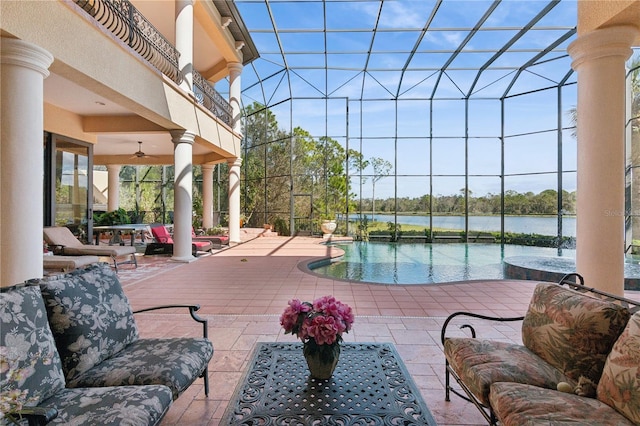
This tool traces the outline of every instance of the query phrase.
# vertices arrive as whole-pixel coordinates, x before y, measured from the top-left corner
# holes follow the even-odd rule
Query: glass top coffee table
[[[257,425],[261,424],[284,425],[345,425],[349,424],[368,425],[437,425],[402,361],[392,344],[386,343],[342,343],[339,364],[330,380],[319,380],[311,378],[302,351],[302,343],[257,343],[245,373],[238,385],[222,419],[222,425]]]

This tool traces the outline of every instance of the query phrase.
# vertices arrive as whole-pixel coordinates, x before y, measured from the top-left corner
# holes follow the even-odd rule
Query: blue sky
[[[270,10],[262,0],[235,0],[261,57],[245,68],[243,75],[243,103],[256,101],[270,105],[283,129],[299,126],[317,137],[327,135],[352,148],[362,145],[365,157],[381,157],[392,163],[400,178],[381,180],[376,187],[376,197],[422,195],[429,192],[427,174],[442,175],[434,177],[433,195],[459,193],[464,182],[465,166],[471,175],[469,187],[476,195],[500,192],[500,134],[505,133],[505,175],[506,189],[537,192],[558,186],[556,174],[539,174],[556,171],[558,163],[556,127],[559,113],[565,126],[571,126],[565,113],[576,104],[575,83],[561,90],[563,103],[558,113],[558,89],[538,90],[556,86],[570,71],[570,60],[565,51],[573,36],[562,42],[536,65],[519,72],[520,67],[567,32],[576,22],[576,1],[564,0],[493,62],[487,62],[547,5],[547,1],[503,1],[480,26],[481,30],[468,39],[469,31],[492,6],[491,0],[444,0],[424,36],[420,32],[434,10],[434,0],[340,1],[269,1]],[[566,130],[563,134],[563,168],[575,171],[575,141]],[[568,173],[564,180],[564,190],[575,191],[575,173]],[[371,184],[363,186],[363,197],[371,196]],[[468,150],[465,164],[465,125],[468,129]],[[504,131],[501,122],[501,100],[504,96]],[[569,74],[568,83],[574,83],[577,77]],[[273,30],[273,23],[279,29],[278,38]],[[470,119],[465,124],[465,108]]]

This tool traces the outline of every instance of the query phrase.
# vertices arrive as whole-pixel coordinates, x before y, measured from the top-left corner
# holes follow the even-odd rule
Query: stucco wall
[[[87,133],[83,131],[83,126],[82,117],[76,114],[49,104],[44,103],[44,130],[76,139],[96,144],[97,138],[95,134]]]
[[[578,7],[578,34],[583,34],[602,27],[630,24],[640,28],[640,0],[579,0]],[[634,44],[640,46],[640,36],[638,36]]]
[[[101,25],[95,22],[72,2],[48,1],[35,2],[3,0],[0,4],[3,31],[15,37],[35,44],[49,51],[55,58],[50,70],[152,122],[164,129],[188,129],[195,132],[204,144],[208,143],[226,151],[228,157],[235,157],[239,151],[240,138],[236,135],[231,135],[231,129],[195,104],[193,99],[157,70],[148,64],[113,35],[104,31]],[[95,136],[84,135],[70,112],[62,123],[46,117],[46,129],[95,143]],[[55,113],[48,107],[48,117]],[[59,110],[54,114],[63,114]],[[65,122],[70,128],[64,128]]]

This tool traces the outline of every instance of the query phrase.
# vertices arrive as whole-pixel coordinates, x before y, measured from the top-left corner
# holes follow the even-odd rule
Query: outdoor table
[[[388,425],[392,424],[432,426],[436,423],[402,360],[391,343],[343,343],[337,367],[331,379],[321,380],[311,378],[302,351],[302,343],[257,343],[244,375],[238,384],[223,416],[223,425],[250,424],[367,424]]]
[[[95,239],[96,245],[99,245],[99,237],[101,233],[108,232],[112,232],[113,236],[110,238],[109,245],[117,244],[124,245],[120,237],[124,233],[130,234],[130,242],[131,246],[134,246],[135,236],[138,232],[140,234],[141,242],[144,243],[145,239],[145,232],[148,228],[148,224],[123,224],[119,225],[93,226],[93,232]]]

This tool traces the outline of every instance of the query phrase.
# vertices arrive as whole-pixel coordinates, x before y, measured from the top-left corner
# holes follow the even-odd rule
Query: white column
[[[179,53],[178,64],[180,70],[183,74],[184,80],[179,86],[184,90],[190,93],[193,92],[192,86],[193,80],[193,18],[193,0],[177,0],[175,5],[176,11],[176,47]]]
[[[228,160],[229,170],[229,236],[230,242],[237,243],[241,242],[240,235],[240,167],[242,163],[242,158]],[[243,67],[241,63],[228,63],[229,75],[229,102],[232,108],[232,128],[236,133],[241,134],[241,75]]]
[[[10,286],[28,279],[43,277],[43,179],[44,171],[43,148],[43,81],[49,74],[48,69],[54,58],[49,52],[35,45],[16,39],[2,38],[0,54],[0,101],[2,105],[0,116],[1,141],[0,146],[0,227],[0,286]]]
[[[236,133],[241,134],[241,74],[243,69],[243,65],[239,63],[228,63],[229,75],[229,100],[232,110],[232,128]]]
[[[175,170],[174,183],[174,232],[173,237],[174,243],[172,260],[187,262],[195,259],[192,255],[191,244],[192,238],[191,234],[192,220],[192,148],[195,138],[195,134],[187,131],[181,131],[170,131],[174,145],[174,166]]]
[[[203,228],[207,229],[213,227],[213,175],[214,165],[207,164],[202,166],[203,178],[203,187],[202,191],[203,205]]]
[[[229,169],[229,239],[230,243],[237,243],[241,242],[240,235],[240,167],[242,163],[242,159],[239,158],[228,161]]]
[[[116,211],[119,207],[119,191],[120,187],[119,174],[121,169],[121,165],[107,165],[108,179],[108,202],[107,211]]]
[[[632,53],[630,46],[639,31],[630,25],[600,29],[581,35],[567,49],[573,60],[572,66],[578,74],[577,129],[577,249],[576,260],[577,272],[584,276],[586,285],[619,295],[624,292],[624,233],[625,149],[624,135],[625,113],[625,62]]]

